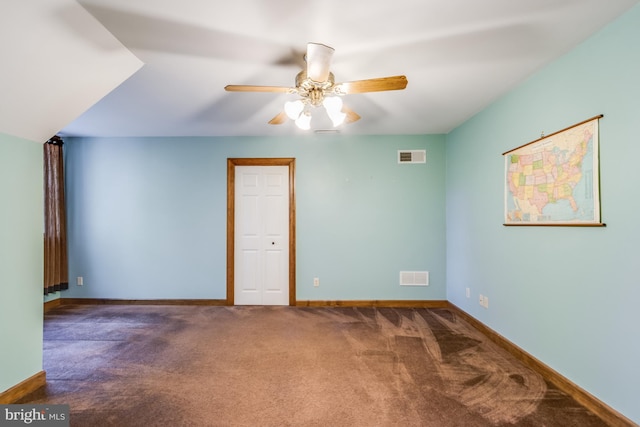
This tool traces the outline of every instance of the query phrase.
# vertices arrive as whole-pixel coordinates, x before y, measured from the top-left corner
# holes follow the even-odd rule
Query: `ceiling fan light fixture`
[[[286,114],[289,118],[293,120],[297,120],[301,114],[305,106],[302,100],[297,100],[295,101],[289,101],[285,103],[284,108]]]
[[[307,111],[303,111],[298,117],[295,121],[295,123],[297,127],[303,130],[308,130],[310,129],[311,117],[310,113]]]
[[[330,118],[334,127],[337,127],[341,125],[345,121],[346,115],[345,113],[340,112],[332,116],[330,114]]]
[[[342,112],[343,104],[342,99],[338,97],[325,97],[323,101],[323,105],[328,115],[332,122],[334,127],[341,125],[344,121],[346,117],[346,113]]]

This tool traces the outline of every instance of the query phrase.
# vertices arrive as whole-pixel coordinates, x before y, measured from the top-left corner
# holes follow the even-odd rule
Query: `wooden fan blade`
[[[346,115],[345,119],[343,123],[345,124],[349,124],[354,122],[360,120],[361,116],[359,116],[356,112],[345,106],[343,106],[342,111],[342,112],[346,114]]]
[[[325,82],[328,80],[330,72],[330,65],[332,56],[334,52],[334,49],[326,45],[315,43],[308,43],[306,56],[307,68],[307,77],[316,82]]]
[[[340,83],[334,86],[336,92],[342,94],[354,94],[380,91],[401,90],[406,88],[408,82],[406,76],[402,75],[400,76],[396,76],[363,80]]]
[[[287,113],[286,115],[285,111],[282,111],[278,114],[268,122],[268,124],[275,125],[283,124],[288,118]]]
[[[224,87],[226,91],[235,92],[258,92],[281,93],[295,93],[296,89],[294,88],[278,86],[267,86],[245,85],[228,85]]]

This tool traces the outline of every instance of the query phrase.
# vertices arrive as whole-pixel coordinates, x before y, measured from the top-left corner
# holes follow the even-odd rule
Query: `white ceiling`
[[[336,48],[331,67],[337,82],[405,74],[409,82],[405,90],[345,96],[344,103],[361,115],[362,120],[339,128],[342,134],[425,134],[449,132],[554,59],[567,52],[635,4],[639,0],[366,0],[244,0],[240,1],[182,0],[77,0],[146,65],[142,69],[64,129],[62,135],[107,136],[173,136],[288,135],[301,133],[291,121],[277,126],[266,124],[293,95],[268,93],[231,93],[223,90],[226,84],[293,85],[307,41],[320,42]],[[99,48],[99,41],[78,30],[76,35]],[[328,128],[319,110],[312,128]],[[64,57],[60,64],[72,69],[74,62]]]
[[[0,132],[43,143],[128,78],[143,65],[136,57],[74,0],[31,0],[27,1],[0,1],[0,56],[3,60],[0,75]],[[70,26],[83,33],[84,38],[79,38],[74,31],[69,31]],[[60,58],[66,58],[64,65],[73,69],[71,73],[60,62]],[[93,40],[93,45],[85,40]]]

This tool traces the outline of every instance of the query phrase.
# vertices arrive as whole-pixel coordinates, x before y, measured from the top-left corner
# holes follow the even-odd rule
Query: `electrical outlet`
[[[466,289],[466,297],[469,298],[470,298],[470,289],[468,286]]]
[[[76,280],[77,286],[83,286],[83,278],[82,276],[78,276]]]
[[[479,296],[479,304],[484,307],[484,301],[485,297],[481,294]]]
[[[320,281],[318,277],[317,277],[313,279],[313,283],[314,287],[319,287],[320,283]]]

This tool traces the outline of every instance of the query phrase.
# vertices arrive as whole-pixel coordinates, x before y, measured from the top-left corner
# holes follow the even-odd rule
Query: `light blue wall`
[[[444,135],[427,136],[312,136],[281,138],[67,138],[67,186],[70,274],[70,289],[63,297],[142,299],[226,299],[226,159],[230,157],[296,157],[297,269],[297,300],[394,299],[445,300],[445,155]],[[429,270],[430,287],[399,287],[400,270]],[[427,164],[397,165],[398,149],[427,149]],[[84,287],[75,286],[76,276],[84,277]],[[313,277],[320,277],[320,287],[313,288]]]
[[[50,293],[44,296],[43,302],[47,303],[48,302],[55,300],[60,299],[62,296],[61,292],[53,292],[55,293]]]
[[[637,187],[640,182],[640,48],[640,5],[573,51],[536,74],[522,85],[447,136],[447,296],[449,300],[533,355],[636,422],[640,422],[640,331],[640,244],[640,199]],[[541,132],[550,133],[602,113],[604,117],[600,122],[600,159],[602,215],[607,228],[503,227],[504,165],[501,153],[538,138]],[[490,309],[481,308],[477,300],[480,293],[489,296]],[[471,287],[472,298],[465,298],[465,287]]]
[[[42,163],[43,151],[41,144],[0,133],[0,289],[2,293],[0,300],[0,392],[5,391],[42,370],[43,298],[43,179]]]

